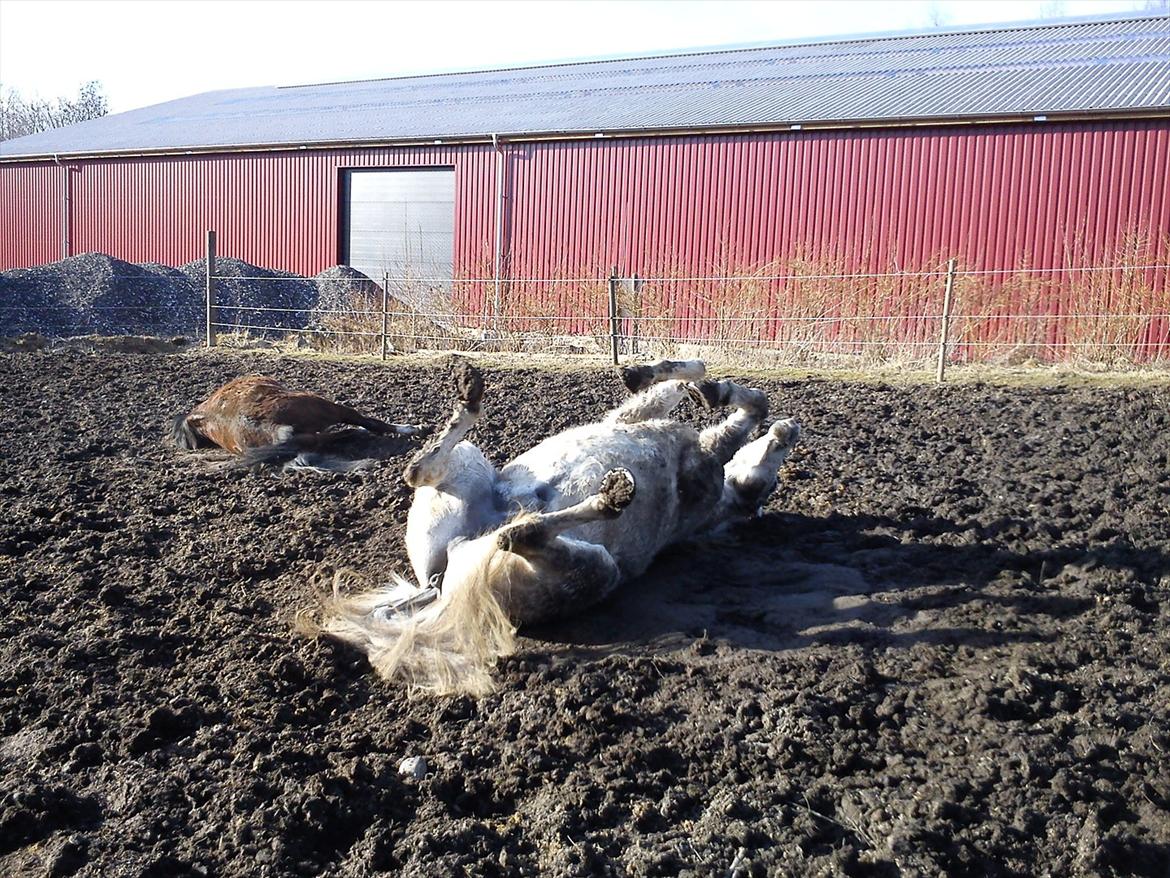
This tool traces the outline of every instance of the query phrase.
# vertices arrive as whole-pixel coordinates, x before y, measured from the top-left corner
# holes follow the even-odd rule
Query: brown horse
[[[333,429],[339,427],[354,427],[380,435],[415,435],[421,431],[415,426],[393,424],[365,416],[353,409],[310,392],[288,390],[274,379],[262,376],[244,376],[228,382],[188,413],[178,415],[172,420],[171,435],[176,445],[187,450],[218,447],[241,457],[241,465],[283,464],[296,468],[350,470],[362,462],[322,457],[320,453],[351,437],[354,431]]]

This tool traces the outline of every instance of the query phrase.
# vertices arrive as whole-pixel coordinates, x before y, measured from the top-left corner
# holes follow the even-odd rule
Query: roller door
[[[454,233],[454,170],[450,168],[435,169],[349,170],[344,173],[344,261],[380,283],[385,272],[395,281],[426,278],[424,287],[445,286],[452,273]]]

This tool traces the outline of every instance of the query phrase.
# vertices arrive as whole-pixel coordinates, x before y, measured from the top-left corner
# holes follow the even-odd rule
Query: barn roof
[[[481,139],[494,132],[504,136],[568,135],[823,124],[875,124],[938,120],[974,120],[1041,115],[1170,112],[1170,16],[1148,16],[1123,19],[1069,20],[1046,24],[894,35],[532,67],[301,86],[246,88],[205,93],[0,143],[0,159],[37,156],[393,142],[438,139]]]

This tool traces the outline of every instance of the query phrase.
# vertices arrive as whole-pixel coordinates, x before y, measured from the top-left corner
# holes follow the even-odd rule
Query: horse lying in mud
[[[190,450],[218,447],[240,457],[239,465],[246,467],[282,464],[289,468],[345,470],[359,466],[364,462],[344,459],[324,454],[354,433],[336,427],[354,427],[380,435],[414,435],[422,431],[416,427],[389,423],[362,415],[355,410],[307,391],[289,391],[274,379],[261,376],[245,376],[229,381],[187,414],[179,414],[171,421],[171,437],[178,447]]]
[[[476,446],[462,439],[481,416],[482,377],[466,364],[457,377],[459,399],[449,423],[409,463],[403,477],[415,492],[408,516],[406,542],[417,585],[397,577],[391,586],[361,594],[327,598],[321,631],[364,650],[378,673],[436,693],[484,694],[492,690],[490,669],[497,658],[513,650],[515,626],[576,614],[607,597],[619,584],[641,575],[666,546],[715,531],[757,513],[777,485],[778,469],[801,435],[799,425],[790,419],[774,422],[761,438],[750,441],[769,413],[766,394],[732,382],[705,380],[702,361],[667,362],[625,370],[624,378],[634,395],[599,421],[554,434],[497,471]],[[701,432],[670,417],[676,406],[688,395],[707,408],[732,408],[726,420]]]

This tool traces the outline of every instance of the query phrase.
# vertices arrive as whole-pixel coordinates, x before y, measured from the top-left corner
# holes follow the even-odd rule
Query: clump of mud
[[[0,352],[7,353],[27,353],[44,351],[49,347],[50,343],[46,337],[37,332],[26,332],[14,337],[0,337]]]

